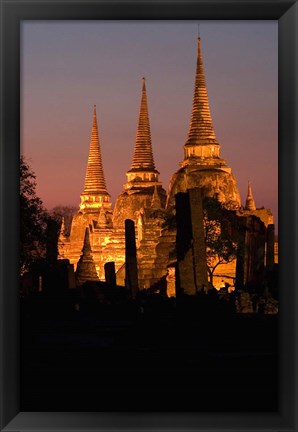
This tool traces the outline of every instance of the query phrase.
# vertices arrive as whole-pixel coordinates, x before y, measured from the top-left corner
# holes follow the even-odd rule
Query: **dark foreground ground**
[[[252,316],[225,316],[190,313],[165,312],[142,314],[134,312],[122,314],[113,312],[95,313],[29,313],[22,311],[21,376],[21,411],[241,411],[278,411],[278,375],[277,316],[256,315]]]

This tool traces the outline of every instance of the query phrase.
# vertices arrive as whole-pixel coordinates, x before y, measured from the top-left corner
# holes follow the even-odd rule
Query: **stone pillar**
[[[104,264],[105,278],[106,282],[111,286],[116,286],[116,278],[115,267],[115,263],[113,262],[108,262]]]
[[[194,267],[194,271],[196,290],[198,291],[205,290],[206,292],[208,285],[208,279],[207,266],[206,251],[205,238],[203,218],[203,210],[201,192],[200,188],[188,189],[191,215],[192,235],[193,240],[192,244]]]
[[[237,287],[238,289],[243,287],[252,291],[257,291],[262,288],[264,281],[265,239],[265,227],[263,222],[257,217],[252,215],[241,218],[242,220],[243,228],[245,232],[244,237],[242,256],[241,259],[237,258]]]
[[[178,298],[181,293],[190,294],[195,294],[195,283],[193,269],[192,255],[190,251],[191,247],[192,235],[191,225],[190,206],[187,192],[186,194],[181,192],[175,195],[176,221],[177,228],[176,239],[177,261],[176,284],[176,294]]]
[[[176,212],[177,232],[176,241],[178,268],[177,269],[177,282],[176,284],[178,296],[180,292],[190,295],[194,295],[203,289],[206,290],[208,283],[205,240],[204,236],[203,213],[201,192],[198,187],[193,189],[189,189],[187,193],[179,193],[175,195],[176,207]]]
[[[133,221],[127,218],[125,221],[125,286],[131,294],[132,299],[135,299],[138,291],[138,274],[137,263],[136,250],[135,229],[135,225]]]

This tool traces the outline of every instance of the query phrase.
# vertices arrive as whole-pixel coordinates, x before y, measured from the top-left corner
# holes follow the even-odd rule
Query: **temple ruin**
[[[80,281],[89,279],[81,268],[87,265],[86,256],[90,270],[90,280],[95,280],[94,269],[99,280],[105,281],[106,263],[112,263],[117,285],[129,285],[134,297],[137,291],[159,285],[161,280],[166,280],[168,287],[168,295],[175,295],[175,282],[179,274],[188,294],[192,294],[208,285],[203,242],[202,200],[206,197],[214,198],[221,203],[223,207],[236,213],[241,222],[243,244],[245,244],[245,253],[237,260],[225,265],[219,266],[214,280],[217,288],[224,278],[234,284],[237,280],[241,287],[249,283],[261,283],[265,267],[273,269],[274,263],[274,229],[272,212],[268,209],[256,207],[250,182],[245,205],[241,206],[241,200],[236,181],[231,169],[220,155],[220,146],[215,134],[210,110],[202,55],[201,40],[199,36],[197,44],[197,60],[192,108],[189,130],[184,148],[184,158],[179,168],[172,176],[167,193],[159,180],[159,173],[155,166],[151,137],[146,85],[146,79],[142,79],[141,99],[133,159],[130,167],[126,174],[127,179],[113,209],[105,180],[97,120],[96,106],[94,106],[90,145],[83,191],[80,197],[79,211],[73,217],[69,236],[65,234],[62,224],[58,245],[58,259],[69,259],[74,266]],[[131,241],[131,226],[135,228],[136,261],[127,262],[128,248],[127,220],[133,222],[129,229],[129,237]],[[189,241],[188,247],[181,239],[183,217],[187,218]],[[128,267],[133,274],[132,282],[127,271]],[[187,277],[191,278],[193,282],[186,282]]]

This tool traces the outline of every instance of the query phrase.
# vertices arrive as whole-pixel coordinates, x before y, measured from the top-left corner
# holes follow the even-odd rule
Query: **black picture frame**
[[[252,430],[293,431],[298,430],[297,415],[298,364],[297,335],[297,272],[295,268],[297,261],[297,179],[296,173],[297,159],[297,147],[298,45],[297,33],[298,27],[298,5],[296,1],[279,0],[195,1],[108,1],[87,0],[43,1],[1,0],[1,7],[1,154],[1,226],[0,277],[1,281],[1,431],[83,430],[87,431],[144,430],[149,431],[166,430],[170,431],[203,430]],[[19,338],[18,268],[19,196],[20,90],[20,20],[43,20],[64,19],[70,20],[107,19],[120,20],[135,19],[139,20],[176,19],[190,20],[219,19],[247,19],[278,20],[279,66],[279,211],[280,322],[279,332],[280,354],[280,378],[279,385],[280,409],[278,413],[124,413],[51,413],[19,412],[20,393],[19,386],[20,375],[19,360],[20,349]]]

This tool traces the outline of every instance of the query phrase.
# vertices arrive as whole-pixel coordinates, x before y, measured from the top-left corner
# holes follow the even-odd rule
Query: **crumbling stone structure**
[[[200,38],[198,38],[197,51],[197,60],[192,110],[187,140],[184,146],[184,157],[179,169],[171,178],[167,195],[160,182],[153,155],[147,99],[146,82],[143,77],[140,109],[132,164],[126,174],[127,181],[117,199],[113,210],[104,175],[97,121],[96,107],[94,107],[91,137],[84,189],[81,195],[79,210],[72,220],[70,234],[66,236],[62,225],[58,243],[58,259],[67,259],[76,267],[79,260],[86,230],[88,228],[90,245],[97,276],[101,280],[105,280],[105,264],[114,261],[117,285],[124,285],[127,279],[125,262],[126,254],[125,220],[129,219],[134,222],[134,232],[136,247],[138,282],[139,289],[146,289],[166,278],[171,291],[177,278],[174,268],[185,278],[189,269],[195,269],[193,288],[187,283],[185,288],[191,292],[206,284],[204,254],[200,221],[201,198],[208,197],[216,198],[227,209],[235,210],[238,216],[243,219],[243,241],[246,245],[246,255],[238,258],[237,271],[237,282],[242,286],[261,283],[264,266],[271,269],[274,264],[274,230],[272,212],[266,208],[258,209],[255,204],[250,183],[245,206],[241,207],[241,200],[237,185],[231,169],[220,155],[220,146],[215,134],[209,105]],[[220,265],[213,280],[218,282],[223,279],[222,275],[228,275],[230,281],[236,278],[236,261],[226,265]],[[175,217],[180,224],[190,220],[188,238],[192,247],[182,252],[183,248]],[[189,210],[183,212],[176,195],[187,194]]]

